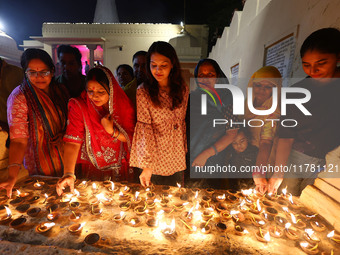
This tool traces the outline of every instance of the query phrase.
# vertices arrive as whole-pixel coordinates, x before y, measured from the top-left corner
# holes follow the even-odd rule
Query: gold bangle
[[[63,178],[67,177],[71,177],[75,180],[73,181],[76,181],[76,175],[72,173],[66,173],[61,177]]]

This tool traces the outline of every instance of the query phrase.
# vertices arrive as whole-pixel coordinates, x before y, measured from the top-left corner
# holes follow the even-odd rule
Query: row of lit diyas
[[[145,221],[148,226],[160,228],[162,233],[167,237],[173,237],[177,235],[175,218],[177,213],[179,221],[189,233],[196,233],[199,227],[201,233],[207,234],[211,232],[213,219],[217,221],[215,225],[218,230],[222,232],[227,230],[227,222],[231,219],[235,222],[234,233],[240,235],[250,233],[243,225],[252,224],[259,228],[255,235],[258,240],[266,243],[270,242],[270,236],[278,238],[284,235],[290,239],[295,240],[300,239],[300,232],[296,229],[305,229],[303,236],[306,240],[299,243],[301,247],[307,254],[317,254],[320,239],[311,228],[306,229],[306,223],[302,220],[309,221],[312,228],[318,232],[326,230],[325,225],[315,220],[315,215],[305,213],[300,215],[305,219],[298,219],[294,211],[302,208],[291,195],[287,195],[285,189],[281,196],[268,194],[264,197],[258,194],[253,190],[242,190],[241,193],[230,190],[222,194],[215,193],[214,189],[207,189],[199,198],[200,189],[187,190],[179,186],[178,189],[172,187],[175,199],[171,201],[173,196],[170,192],[170,186],[162,186],[162,194],[157,198],[154,187],[144,190],[139,187],[133,195],[131,188],[127,185],[120,187],[109,180],[98,186],[94,181],[91,186],[88,182],[84,181],[77,184],[74,194],[65,193],[60,200],[53,196],[49,197],[45,192],[43,204],[49,205],[50,212],[47,216],[48,221],[55,221],[61,214],[49,204],[55,202],[59,204],[67,204],[71,211],[70,220],[78,222],[69,226],[68,230],[73,233],[79,233],[85,224],[81,222],[82,213],[78,211],[82,202],[89,202],[91,213],[99,218],[103,210],[100,206],[118,205],[121,212],[112,216],[114,222],[124,222],[132,226],[139,226],[142,222],[140,216],[146,215]],[[37,202],[37,197],[27,192],[20,193],[19,191],[16,198],[12,200],[30,198],[26,201]],[[55,224],[47,222],[38,225],[35,230],[41,233],[48,232]],[[10,222],[10,227],[19,227],[25,223],[24,216]],[[6,213],[0,217],[1,222],[11,219],[11,211],[6,207]],[[336,243],[340,243],[340,237],[332,231],[327,236]],[[37,190],[43,190],[44,182],[37,182],[32,186]],[[281,213],[291,217],[291,223],[284,217],[278,215],[277,205],[280,205]],[[170,226],[166,222],[165,213],[172,218]],[[137,215],[128,217],[126,211],[133,211]],[[271,225],[267,230],[263,230],[267,225]],[[11,205],[18,205],[19,203],[11,203]],[[271,222],[275,222],[274,226]],[[295,228],[291,228],[292,224]],[[142,198],[141,193],[144,193]]]

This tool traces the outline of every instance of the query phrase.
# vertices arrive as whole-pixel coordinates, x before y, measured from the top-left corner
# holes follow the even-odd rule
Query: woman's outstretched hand
[[[153,169],[145,168],[142,172],[140,176],[139,176],[141,184],[141,185],[145,187],[150,186],[151,182],[152,170]]]
[[[262,177],[255,177],[254,175],[253,180],[254,178],[254,182],[256,186],[255,190],[260,193],[263,194],[268,190],[268,184],[266,178]]]
[[[74,191],[74,178],[71,176],[64,176],[66,177],[62,177],[58,182],[56,186],[56,189],[57,193],[59,196],[63,194],[63,190],[68,186],[70,187],[70,192],[73,193]]]

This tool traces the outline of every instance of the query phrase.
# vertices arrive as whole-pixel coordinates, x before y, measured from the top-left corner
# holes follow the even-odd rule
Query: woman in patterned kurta
[[[69,119],[66,133],[64,137],[65,145],[65,152],[64,157],[65,161],[64,176],[59,182],[57,186],[58,194],[61,194],[63,187],[69,185],[73,191],[75,165],[76,162],[81,164],[81,171],[78,175],[84,178],[95,180],[115,179],[120,181],[132,179],[133,170],[128,168],[128,164],[131,141],[135,123],[135,115],[133,107],[130,101],[118,84],[110,70],[102,66],[90,70],[86,78],[86,91],[82,92],[81,96],[75,99],[71,99],[68,106],[69,110]]]
[[[185,157],[187,149],[186,140],[186,131],[185,118],[188,99],[188,89],[181,76],[179,62],[174,48],[168,43],[159,41],[152,44],[147,55],[147,81],[140,86],[137,90],[137,123],[133,140],[130,161],[130,165],[144,169],[140,177],[141,185],[148,186],[151,180],[153,184],[159,184],[176,185],[176,182],[183,182],[183,172],[186,168],[186,162]]]
[[[22,67],[25,72],[25,77],[22,84],[13,90],[7,101],[8,111],[8,119],[10,131],[9,166],[8,164],[9,175],[8,180],[0,184],[0,188],[6,188],[8,196],[11,196],[12,190],[17,178],[22,161],[24,160],[24,165],[27,169],[30,175],[62,176],[63,164],[62,152],[63,146],[62,137],[66,128],[67,110],[68,92],[64,86],[54,81],[54,74],[55,68],[52,60],[48,53],[39,49],[28,49],[23,54],[21,58],[21,63]]]

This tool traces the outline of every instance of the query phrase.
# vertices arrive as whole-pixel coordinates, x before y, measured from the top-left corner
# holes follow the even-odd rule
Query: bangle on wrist
[[[63,173],[65,174],[61,177],[63,178],[67,177],[71,177],[75,180],[73,181],[76,181],[76,175],[72,173]]]
[[[7,167],[8,170],[10,167],[16,166],[21,167],[22,164],[16,163],[11,163],[13,164],[9,164]]]
[[[216,149],[215,145],[213,145],[210,147],[214,150],[215,154],[213,155],[217,155],[218,153],[217,149]]]

